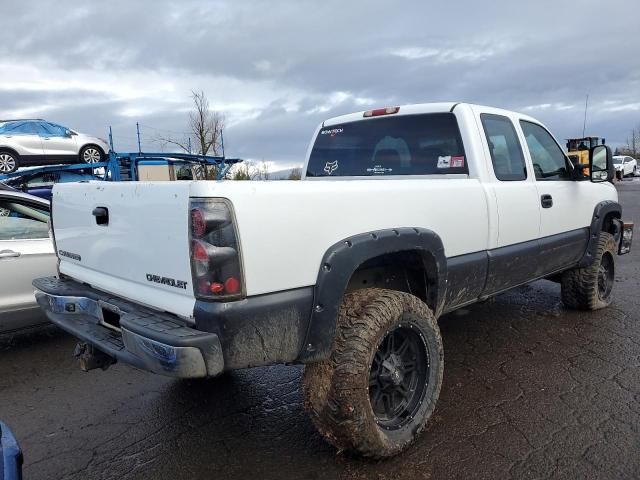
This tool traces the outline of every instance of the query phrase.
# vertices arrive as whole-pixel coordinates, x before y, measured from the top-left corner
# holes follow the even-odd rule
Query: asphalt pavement
[[[561,305],[559,285],[542,280],[440,319],[445,349],[445,372],[443,388],[433,422],[412,447],[402,455],[383,462],[372,462],[340,454],[322,441],[303,411],[300,366],[275,366],[236,372],[214,380],[181,381],[148,374],[118,363],[106,371],[81,372],[71,355],[75,340],[54,329],[4,340],[0,344],[0,418],[12,427],[25,453],[25,480],[49,479],[386,479],[555,478],[630,479],[640,477],[640,236],[631,254],[617,259],[615,303],[606,310],[586,313],[567,310]],[[625,219],[640,222],[640,181],[626,181],[618,184]]]

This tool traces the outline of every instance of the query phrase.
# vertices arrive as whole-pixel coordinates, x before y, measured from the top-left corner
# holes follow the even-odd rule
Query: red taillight
[[[238,279],[234,277],[230,277],[225,281],[224,285],[224,289],[225,289],[227,293],[232,294],[238,293],[240,290],[240,283]]]
[[[371,110],[364,112],[363,117],[373,117],[392,114],[398,113],[400,109],[400,107],[385,107],[387,108],[383,108]]]
[[[201,298],[222,299],[236,298],[243,290],[240,254],[238,246],[237,237],[230,204],[224,199],[193,199],[191,203],[190,220],[192,267],[193,283],[196,287],[196,295]]]
[[[207,294],[209,291],[210,287],[210,283],[208,280],[204,279],[199,279],[197,284],[198,288],[198,293],[201,294]]]
[[[191,216],[192,234],[197,237],[202,237],[206,232],[206,224],[203,213],[200,209],[194,207],[191,211]]]
[[[198,240],[194,240],[192,246],[193,259],[199,261],[204,261],[208,262],[209,258],[206,246],[205,246],[204,242]]]

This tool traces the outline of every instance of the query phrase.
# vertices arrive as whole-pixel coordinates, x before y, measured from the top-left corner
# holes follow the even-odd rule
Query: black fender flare
[[[418,251],[422,253],[423,261],[429,261],[435,272],[435,278],[429,279],[433,284],[429,292],[429,304],[437,317],[441,314],[444,306],[447,272],[447,263],[442,241],[436,233],[428,229],[404,227],[380,230],[354,235],[338,242],[329,248],[323,256],[314,290],[314,301],[306,337],[298,361],[305,363],[326,359],[332,351],[338,314],[344,293],[353,274],[365,261],[385,254],[406,251]]]
[[[586,267],[592,264],[595,258],[600,232],[603,231],[603,223],[608,216],[611,216],[616,219],[620,219],[622,216],[622,207],[618,202],[611,200],[607,200],[598,203],[595,207],[589,231],[590,233],[587,248],[583,256],[579,262],[577,267],[581,268]]]

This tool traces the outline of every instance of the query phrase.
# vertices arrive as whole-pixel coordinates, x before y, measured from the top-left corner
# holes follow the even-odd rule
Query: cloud
[[[192,90],[204,90],[212,106],[226,115],[229,154],[289,164],[301,161],[315,126],[329,116],[382,106],[433,101],[467,101],[524,111],[546,123],[560,139],[582,130],[584,98],[589,93],[588,130],[622,143],[630,129],[639,124],[640,57],[630,35],[640,12],[640,4],[621,0],[608,1],[605,15],[617,22],[603,22],[601,16],[577,14],[575,3],[568,0],[543,0],[517,4],[504,0],[481,5],[470,0],[456,2],[407,0],[401,9],[383,0],[305,2],[247,0],[242,2],[185,0],[180,2],[151,0],[90,3],[4,0],[3,9],[3,35],[13,40],[0,43],[0,116],[42,116],[103,137],[110,124],[124,149],[136,146],[135,122],[145,125],[142,138],[150,147],[161,148],[153,132],[186,130]],[[582,0],[580,12],[596,12],[603,9],[601,2]],[[578,17],[581,23],[574,29],[570,20]]]

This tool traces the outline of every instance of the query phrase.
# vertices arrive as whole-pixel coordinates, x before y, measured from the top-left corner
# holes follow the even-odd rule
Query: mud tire
[[[613,235],[601,231],[594,261],[590,266],[568,270],[562,274],[561,287],[562,302],[566,307],[581,310],[595,310],[604,308],[611,304],[613,297],[613,285],[615,281],[615,270],[616,244]],[[607,292],[603,292],[599,285],[603,266],[606,270],[607,282],[612,282]]]
[[[389,457],[399,453],[410,445],[425,427],[432,416],[440,391],[443,377],[444,365],[442,341],[435,316],[426,304],[416,297],[407,293],[383,289],[369,288],[346,294],[340,307],[334,349],[329,359],[306,366],[304,375],[305,405],[316,428],[326,440],[340,450],[375,458]],[[374,356],[388,333],[396,328],[410,328],[419,334],[428,355],[428,365],[425,385],[413,416],[405,418],[407,424],[391,430],[383,428],[379,425],[370,400],[369,391],[369,376]]]

